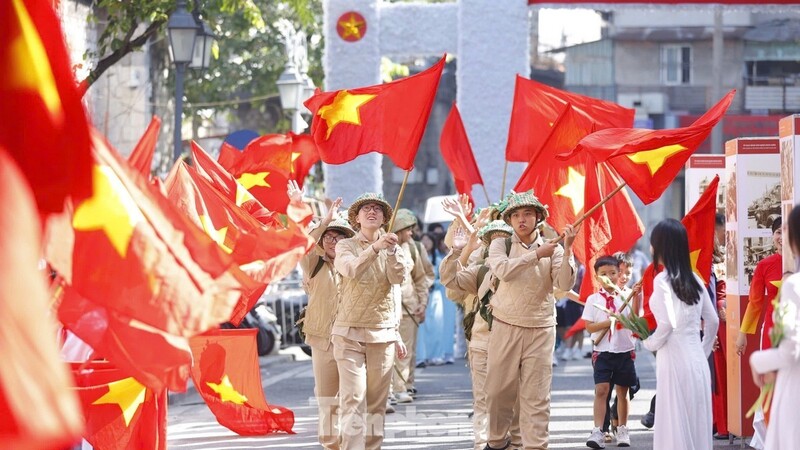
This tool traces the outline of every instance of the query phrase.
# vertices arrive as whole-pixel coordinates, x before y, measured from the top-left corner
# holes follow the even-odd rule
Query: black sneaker
[[[640,421],[642,425],[649,429],[651,429],[654,425],[655,414],[652,412],[648,412],[642,417]]]

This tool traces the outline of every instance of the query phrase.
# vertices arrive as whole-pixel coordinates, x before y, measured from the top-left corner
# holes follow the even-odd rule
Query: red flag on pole
[[[194,337],[190,340],[195,362],[192,368],[193,382],[220,424],[241,435],[256,436],[282,431],[293,435],[294,413],[289,409],[267,403],[262,386],[256,346],[255,329],[218,329]]]
[[[577,153],[588,152],[599,161],[607,161],[628,184],[628,185],[646,205],[651,203],[660,197],[690,157],[708,136],[727,110],[731,103],[736,91],[732,90],[713,107],[691,125],[687,127],[663,130],[631,129],[614,128],[597,131],[582,139],[573,151],[562,155],[561,158],[568,158]]]
[[[128,157],[128,162],[135,171],[141,173],[148,179],[150,178],[152,162],[157,142],[161,124],[161,119],[157,116],[153,116],[150,123],[134,149]]]
[[[716,198],[719,176],[717,175],[708,186],[691,210],[682,218],[682,223],[686,227],[688,238],[691,263],[693,271],[702,278],[707,287],[710,279],[713,258],[716,209]]]
[[[36,269],[40,257],[41,227],[34,197],[22,173],[10,155],[0,147],[0,202],[4,206],[0,211],[0,285],[0,389],[0,441],[8,448],[41,449],[63,449],[79,440],[82,429],[78,400],[71,388],[72,384],[68,370],[59,357],[56,342],[56,329],[48,310],[48,296],[44,273]]]
[[[0,144],[14,158],[32,188],[41,215],[63,211],[65,198],[83,199],[91,195],[91,171],[90,136],[88,121],[72,71],[59,20],[49,2],[41,0],[7,0],[0,3],[0,60],[3,68],[0,72]]]
[[[445,62],[444,56],[440,61],[421,73],[385,84],[330,92],[318,92],[304,103],[314,116],[311,130],[322,160],[329,164],[343,164],[367,153],[376,152],[386,155],[399,167],[407,171],[411,169],[428,120]]]
[[[312,136],[290,133],[284,134],[272,134],[264,135],[250,142],[240,154],[233,164],[224,167],[231,173],[238,176],[244,173],[257,173],[261,171],[263,163],[268,163],[272,167],[278,168],[289,179],[297,181],[299,186],[302,187],[306,177],[315,163],[321,160]]]
[[[440,147],[443,159],[450,169],[453,175],[458,193],[470,195],[474,184],[484,184],[479,170],[460,115],[457,107],[454,102],[443,127],[440,142]]]

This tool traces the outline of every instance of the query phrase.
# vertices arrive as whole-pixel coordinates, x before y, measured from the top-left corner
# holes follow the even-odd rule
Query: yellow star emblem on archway
[[[94,401],[92,405],[109,404],[117,404],[121,409],[126,426],[129,426],[132,419],[139,407],[145,400],[146,388],[132,377],[122,379],[108,384],[109,391],[101,397]]]
[[[257,173],[244,173],[236,180],[246,189],[250,189],[255,186],[270,187],[272,186],[265,180],[271,172],[261,172]]]
[[[219,384],[215,383],[207,382],[206,383],[212,390],[218,394],[223,402],[230,402],[242,405],[247,401],[247,397],[239,393],[233,386],[228,376],[225,374]]]
[[[10,60],[8,64],[10,88],[30,89],[36,91],[42,99],[50,114],[51,118],[54,122],[61,122],[63,115],[61,100],[55,82],[50,62],[40,36],[35,27],[24,4],[21,0],[12,0],[13,8],[16,14],[20,32],[9,44]]]
[[[352,36],[360,39],[362,37],[361,34],[360,27],[364,25],[364,22],[357,19],[354,14],[350,14],[348,20],[339,21],[338,25],[342,27],[343,31],[342,39]]]
[[[87,231],[102,230],[106,235],[117,253],[124,258],[136,225],[145,218],[134,201],[121,182],[109,167],[93,165],[93,195],[78,205],[73,216],[73,228],[78,231]]]
[[[687,150],[687,147],[679,144],[672,144],[651,150],[646,150],[626,155],[631,161],[637,164],[646,164],[652,176],[660,169],[668,158],[680,152]]]
[[[337,94],[332,103],[319,108],[317,115],[321,117],[326,123],[327,127],[326,140],[330,137],[331,133],[338,124],[343,122],[361,126],[361,121],[359,113],[359,108],[376,97],[376,95],[366,94],[350,94],[347,90],[342,90]]]
[[[226,226],[216,229],[211,219],[208,215],[204,214],[200,216],[201,225],[203,229],[209,237],[221,247],[228,254],[232,253],[232,249],[225,244],[225,240],[228,229],[228,227]]]
[[[571,202],[573,211],[576,216],[584,207],[585,183],[585,177],[572,167],[568,167],[568,179],[567,183],[559,188],[554,194],[568,198]]]

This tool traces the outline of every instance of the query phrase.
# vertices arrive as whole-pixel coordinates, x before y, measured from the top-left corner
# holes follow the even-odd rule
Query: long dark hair
[[[788,227],[788,237],[791,250],[794,252],[795,256],[800,256],[800,205],[795,205],[789,215],[787,223]]]
[[[678,221],[674,219],[665,219],[657,224],[652,232],[650,240],[653,250],[654,262],[663,264],[672,287],[680,300],[689,305],[697,304],[700,299],[700,292],[702,288],[698,282],[691,268],[687,233],[685,227]]]

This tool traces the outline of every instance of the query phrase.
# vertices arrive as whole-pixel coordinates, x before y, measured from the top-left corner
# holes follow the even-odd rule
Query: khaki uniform
[[[487,272],[480,286],[478,286],[478,276],[480,268],[484,265],[483,254],[486,248],[482,246],[470,255],[469,264],[466,268],[460,263],[461,249],[453,249],[442,261],[440,265],[440,278],[442,283],[454,297],[448,297],[463,305],[466,314],[473,309],[476,313],[471,331],[468,356],[472,379],[473,401],[473,425],[476,450],[483,450],[488,438],[488,421],[487,396],[485,388],[487,377],[488,346],[490,333],[488,324],[480,315],[478,311],[479,301],[493,287],[494,279],[491,272]],[[516,406],[509,431],[510,439],[512,444],[519,444],[521,440],[519,425],[519,406]]]
[[[330,343],[332,325],[335,317],[338,300],[338,275],[335,270],[333,264],[319,247],[315,247],[311,252],[301,259],[300,263],[304,276],[304,287],[308,295],[308,303],[303,328],[306,343],[312,347],[312,364],[315,383],[315,396],[317,400],[319,412],[318,433],[319,441],[324,449],[339,450],[339,430],[336,412],[338,405],[339,378],[337,365],[333,355],[333,349]],[[312,279],[311,275],[321,258],[324,264]]]
[[[336,247],[335,269],[341,274],[340,291],[341,300],[332,331],[332,341],[339,374],[341,449],[379,449],[383,440],[386,401],[388,396],[394,359],[394,344],[398,339],[398,321],[399,305],[392,296],[392,284],[402,284],[406,275],[403,263],[403,250],[397,247],[394,256],[383,250],[376,253],[362,233],[358,232],[353,238],[341,240]]]
[[[397,371],[393,371],[393,392],[405,392],[413,387],[416,356],[416,349],[418,326],[411,314],[419,308],[425,309],[427,305],[430,287],[433,283],[435,277],[432,264],[424,247],[413,242],[404,242],[401,246],[404,253],[404,265],[410,275],[400,287],[402,306],[402,315],[399,328],[400,335],[408,350],[408,356],[404,359],[396,359],[395,364]],[[409,247],[413,245],[413,250]]]
[[[520,424],[524,449],[546,449],[548,445],[548,432],[553,351],[555,340],[555,302],[552,289],[570,290],[576,280],[576,270],[573,258],[563,260],[564,250],[560,246],[556,248],[551,258],[536,258],[536,249],[545,242],[539,235],[528,249],[515,233],[511,238],[511,248],[507,255],[505,239],[497,239],[491,243],[487,263],[500,283],[490,302],[494,318],[488,345],[487,376],[486,387],[489,422],[488,444],[495,448],[503,448],[512,421],[514,405],[518,397],[520,404]]]

